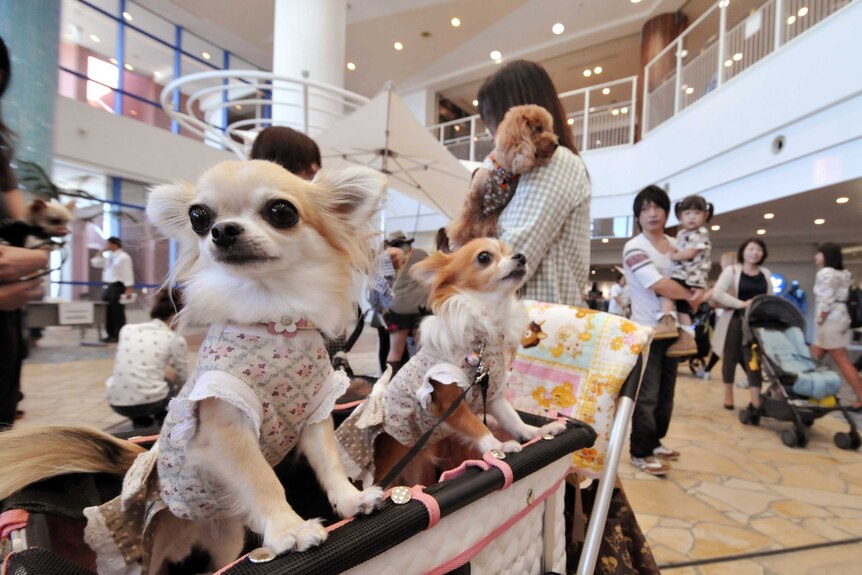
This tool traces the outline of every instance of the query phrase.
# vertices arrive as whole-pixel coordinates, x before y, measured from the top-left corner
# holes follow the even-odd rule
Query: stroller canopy
[[[750,343],[753,339],[751,329],[758,327],[766,327],[776,329],[785,329],[793,327],[798,327],[804,335],[806,328],[805,319],[797,308],[789,301],[781,297],[770,295],[755,296],[745,314],[743,325],[744,343]]]

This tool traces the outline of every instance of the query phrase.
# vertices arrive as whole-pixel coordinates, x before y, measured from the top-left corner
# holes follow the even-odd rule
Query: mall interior
[[[148,321],[154,295],[176,261],[178,247],[149,224],[145,211],[151,186],[195,179],[219,161],[246,159],[257,132],[271,125],[285,125],[310,135],[321,147],[323,169],[365,164],[389,175],[388,197],[380,222],[381,232],[403,231],[417,247],[433,252],[435,232],[459,213],[473,170],[493,147],[493,138],[478,114],[478,87],[502,65],[521,58],[542,64],[554,82],[591,183],[589,280],[582,293],[597,289],[606,303],[621,268],[623,246],[638,232],[631,208],[637,192],[657,184],[675,201],[697,193],[713,204],[711,281],[720,275],[719,257],[752,237],[767,243],[773,294],[783,296],[794,280],[807,295],[807,337],[814,337],[816,253],[825,242],[837,243],[856,286],[862,276],[862,2],[853,0],[351,0],[1,0],[0,33],[8,48],[14,73],[2,101],[2,117],[16,135],[14,166],[25,197],[56,197],[77,202],[64,248],[51,253],[44,302],[99,301],[103,273],[91,263],[111,236],[120,238],[134,265],[134,298],[125,306],[129,324]],[[666,477],[655,477],[629,464],[627,442],[618,469],[619,479],[657,567],[668,574],[858,574],[862,548],[862,453],[838,448],[832,438],[848,426],[840,412],[816,420],[805,448],[784,446],[780,433],[788,424],[766,419],[757,427],[742,425],[736,411],[724,410],[720,366],[708,380],[680,362],[673,418],[664,444],[682,453]],[[117,431],[129,423],[107,405],[104,389],[117,347],[100,343],[102,333],[88,324],[65,325],[47,322],[22,366],[19,427],[61,423]],[[379,377],[377,333],[368,325],[348,354],[354,372]],[[192,365],[206,329],[192,326],[186,333]],[[599,561],[595,573],[640,573],[642,565],[612,566]],[[856,336],[847,350],[852,360],[859,358],[862,346]],[[838,396],[850,403],[854,395],[845,382]],[[744,407],[745,389],[736,389],[736,408]],[[737,385],[744,384],[744,370],[737,368]]]

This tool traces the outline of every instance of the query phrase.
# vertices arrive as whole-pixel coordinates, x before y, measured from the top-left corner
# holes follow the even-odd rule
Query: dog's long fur
[[[429,349],[433,355],[457,365],[471,344],[470,339],[477,329],[487,335],[488,341],[496,341],[501,337],[508,354],[507,363],[512,360],[527,319],[523,305],[517,300],[516,291],[523,282],[526,272],[524,255],[511,255],[511,250],[501,241],[489,238],[479,238],[471,241],[451,254],[436,252],[411,268],[411,276],[429,285],[430,293],[429,303],[434,315],[423,320],[420,329],[422,346]],[[520,451],[521,443],[517,440],[527,440],[546,433],[556,434],[564,428],[563,424],[555,422],[539,428],[524,423],[504,394],[489,403],[488,411],[515,440],[500,441],[463,401],[446,421],[446,425],[464,442],[483,452],[494,449],[510,452]],[[409,448],[383,434],[375,451],[375,480],[385,476]],[[439,416],[445,412],[463,391],[456,385],[448,385],[432,380],[431,410]],[[484,253],[492,255],[491,263],[480,263],[479,256]],[[433,457],[442,457],[438,449]]]
[[[534,105],[514,106],[507,111],[495,134],[495,147],[490,156],[501,168],[516,176],[548,163],[556,150],[558,138],[553,130],[553,119],[550,113],[542,107]],[[457,218],[445,228],[449,246],[453,249],[464,245],[471,239],[482,237],[496,237],[498,233],[497,220],[506,204],[497,205],[492,211],[487,204],[487,198],[496,184],[490,172],[484,165],[475,171],[462,209]],[[513,180],[512,187],[517,184]]]
[[[185,184],[161,186],[152,191],[147,210],[150,221],[166,235],[178,241],[180,255],[169,282],[183,285],[186,304],[181,316],[185,323],[254,325],[287,315],[306,318],[327,334],[338,334],[352,315],[356,275],[369,269],[373,259],[374,220],[385,196],[385,177],[365,167],[334,173],[320,172],[312,183],[303,181],[272,162],[224,162],[203,175],[196,186]],[[192,521],[180,519],[163,510],[156,518],[156,534],[149,572],[157,572],[165,561],[181,561],[195,545],[209,551],[216,565],[231,560],[242,550],[244,525],[263,535],[263,543],[277,552],[308,549],[327,538],[319,520],[300,518],[285,500],[284,490],[261,452],[255,430],[241,409],[218,399],[203,399],[198,405],[197,430],[186,449],[188,460],[201,467],[223,487],[219,502],[233,517]],[[98,431],[75,428],[27,428],[0,434],[0,498],[38,480],[72,471],[124,473],[143,449]],[[373,511],[382,501],[382,491],[375,487],[360,492],[348,481],[337,454],[331,419],[305,426],[297,447],[307,457],[336,512],[344,517]],[[269,219],[273,202],[294,206],[296,218],[292,225],[279,227]],[[211,225],[195,233],[190,222],[190,207],[203,205],[211,216]],[[215,229],[226,230],[228,225],[236,233],[235,244],[219,245]]]

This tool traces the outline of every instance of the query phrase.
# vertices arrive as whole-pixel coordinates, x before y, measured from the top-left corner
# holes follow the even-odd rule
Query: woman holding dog
[[[523,292],[525,298],[547,302],[584,306],[582,291],[588,280],[590,234],[589,219],[591,190],[586,168],[576,149],[571,131],[566,121],[564,110],[550,76],[539,64],[518,59],[506,65],[486,80],[478,92],[479,110],[482,120],[493,135],[509,108],[534,103],[551,113],[559,145],[547,165],[536,167],[520,176],[515,193],[500,215],[498,225],[502,240],[512,248],[513,253],[525,254],[528,264],[528,277]]]

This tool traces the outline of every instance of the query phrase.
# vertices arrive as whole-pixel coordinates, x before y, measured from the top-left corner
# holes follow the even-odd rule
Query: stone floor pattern
[[[662,571],[674,575],[711,574],[862,574],[862,453],[842,451],[833,445],[833,433],[847,430],[846,422],[830,415],[821,419],[811,428],[811,441],[806,449],[785,448],[776,432],[786,425],[765,419],[759,428],[741,426],[735,412],[723,410],[721,382],[697,380],[681,367],[677,388],[675,412],[666,444],[683,454],[666,478],[659,479],[636,470],[624,455],[619,472],[632,506]],[[24,416],[18,424],[87,424],[104,430],[125,420],[112,412],[103,399],[103,386],[112,369],[113,347],[79,346],[80,333],[64,328],[50,328],[23,367]],[[376,332],[368,328],[349,356],[356,372],[374,374],[376,369]],[[676,564],[849,540],[857,542],[766,556],[680,567]],[[192,357],[202,337],[194,333],[189,338]],[[737,405],[742,407],[748,391],[737,390]],[[83,336],[91,342],[96,338],[92,332]],[[720,378],[720,365],[713,373]]]

